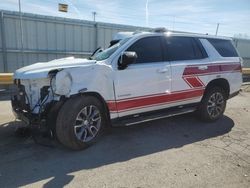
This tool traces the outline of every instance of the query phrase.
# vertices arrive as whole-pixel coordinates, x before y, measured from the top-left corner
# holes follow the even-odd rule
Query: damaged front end
[[[79,88],[86,87],[82,86],[81,78],[83,73],[89,73],[96,65],[96,61],[71,57],[58,59],[47,62],[39,62],[16,70],[14,76],[14,89],[11,101],[13,111],[17,119],[19,119],[26,122],[27,126],[39,132],[49,132],[50,135],[55,135],[55,129],[57,114],[62,106],[68,98],[78,93]],[[72,75],[75,74],[76,78],[74,78],[74,85]],[[87,80],[91,78],[84,76]],[[76,72],[72,71],[76,69]]]
[[[54,71],[49,74],[47,78],[35,79],[14,79],[14,89],[11,100],[12,108],[14,114],[16,118],[26,123],[27,128],[31,129],[33,133],[41,133],[44,135],[49,135],[51,138],[54,134],[56,119],[58,111],[64,102],[64,97],[57,95],[53,90],[53,86],[56,90],[55,80],[56,74],[59,71]],[[54,86],[51,85],[54,84]]]

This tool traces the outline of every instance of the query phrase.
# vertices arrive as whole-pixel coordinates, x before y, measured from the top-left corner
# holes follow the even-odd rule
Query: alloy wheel
[[[83,142],[88,142],[92,140],[97,134],[100,129],[101,125],[101,115],[99,110],[96,106],[92,105],[88,105],[90,106],[85,106],[78,114],[75,121],[74,130],[75,135],[77,138],[79,140]]]
[[[223,111],[225,105],[225,101],[223,96],[220,92],[216,92],[212,94],[209,98],[207,106],[207,110],[210,117],[215,118],[219,116],[220,116]]]

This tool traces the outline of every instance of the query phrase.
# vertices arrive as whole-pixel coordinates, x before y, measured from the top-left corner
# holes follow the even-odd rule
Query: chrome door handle
[[[164,68],[162,69],[158,69],[157,72],[160,73],[164,73],[168,71],[168,68]]]
[[[201,65],[203,66],[199,66],[198,69],[201,70],[207,70],[208,68],[208,66],[206,65]]]

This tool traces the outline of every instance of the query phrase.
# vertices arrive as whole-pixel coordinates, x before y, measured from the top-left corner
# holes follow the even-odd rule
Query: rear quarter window
[[[226,57],[238,57],[238,54],[235,48],[230,40],[216,39],[207,39],[213,46],[221,56]]]
[[[171,36],[173,37],[166,38],[167,59],[170,61],[190,60],[201,59],[205,58],[208,56],[207,55],[201,44],[199,40],[191,37],[183,37]]]

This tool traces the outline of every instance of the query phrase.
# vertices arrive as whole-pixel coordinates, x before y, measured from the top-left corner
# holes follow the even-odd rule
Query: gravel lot
[[[14,130],[22,123],[16,122],[11,112],[10,103],[8,100],[0,100],[0,187],[15,187],[19,186],[32,187],[61,187],[66,185],[72,187],[175,187],[250,187],[250,91],[249,86],[245,86],[240,94],[236,97],[228,101],[227,109],[224,117],[215,123],[203,123],[196,119],[192,114],[154,121],[130,127],[114,128],[95,145],[84,151],[78,152],[70,151],[61,147],[46,147],[35,144],[31,138],[19,138],[14,136]]]

